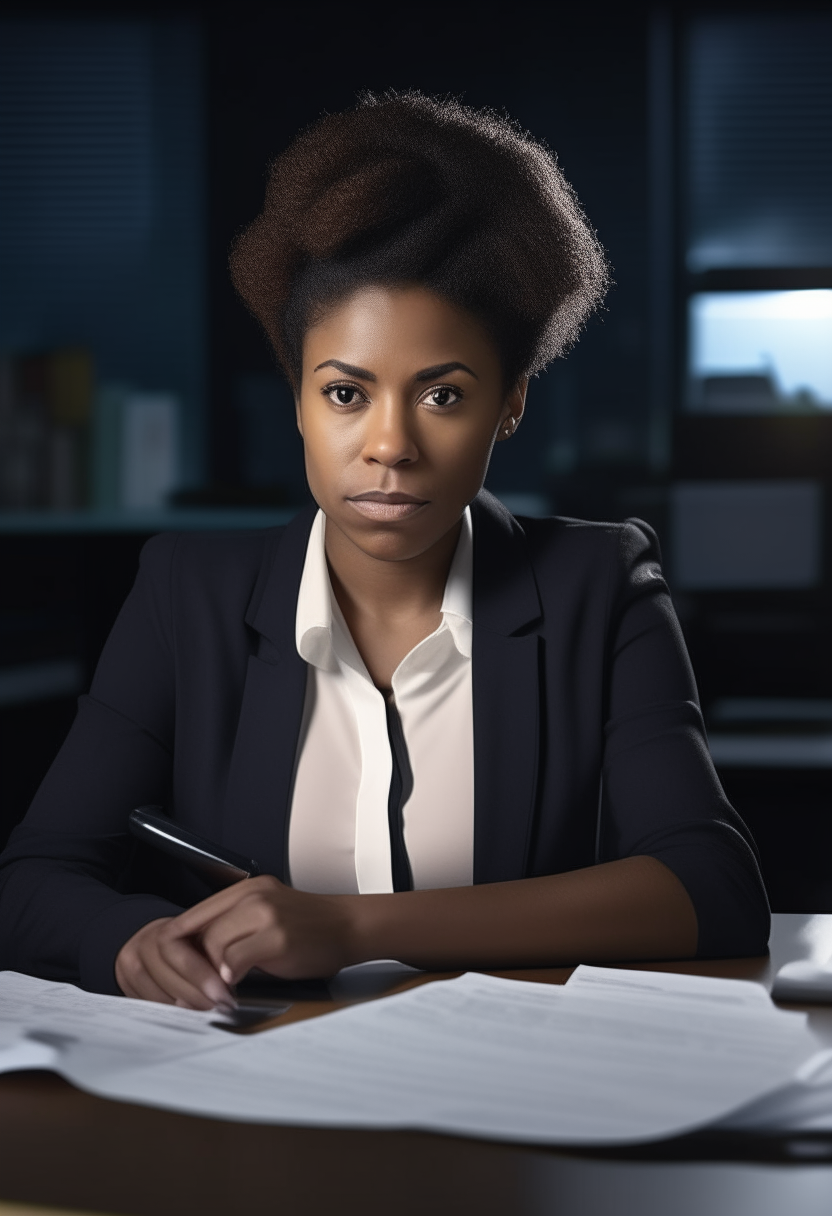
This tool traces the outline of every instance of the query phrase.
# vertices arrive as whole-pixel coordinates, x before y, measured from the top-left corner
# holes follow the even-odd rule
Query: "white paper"
[[[59,1055],[58,1049],[52,1045],[27,1038],[24,1033],[19,1040],[12,1045],[0,1050],[0,1073],[34,1069],[55,1069]]]
[[[799,1069],[795,1079],[771,1094],[763,1096],[721,1121],[718,1125],[725,1129],[777,1134],[808,1132],[832,1132],[832,1051],[824,1049],[811,1058]]]
[[[26,1048],[30,1056],[42,1058],[40,1063],[20,1064],[22,1046],[0,1052],[0,1072],[25,1067],[53,1067],[82,1086],[98,1075],[127,1066],[131,1067],[176,1058],[228,1043],[228,1033],[211,1025],[220,1016],[215,1012],[204,1013],[156,1003],[88,993],[72,985],[46,981],[12,972],[1,972],[0,977],[0,1046],[7,1047],[14,1038],[52,1050],[39,1052]]]
[[[784,1133],[832,1131],[832,1049],[822,1049],[808,1059],[786,1085],[752,1102],[715,1124],[724,1129],[771,1133]],[[690,993],[695,999],[745,1005],[750,1008],[776,1010],[763,986],[752,981],[714,979],[709,983],[695,977],[696,991],[688,982],[690,977],[673,973],[622,972],[612,969],[583,966],[577,969],[567,984],[568,988],[590,988],[594,991],[613,993],[629,989],[648,990],[663,998]],[[832,972],[809,962],[790,964],[778,973],[778,980],[784,972],[798,984],[804,985],[810,972],[825,971],[830,983],[828,999],[832,1000]],[[775,994],[780,999],[807,999],[805,986],[795,991],[782,984]]]
[[[686,1002],[705,1003],[722,1007],[740,1007],[774,1013],[778,1012],[762,984],[751,981],[706,977],[669,972],[647,971],[580,965],[573,973],[566,985],[568,992],[585,991],[614,998],[627,993],[662,999],[678,999]]]
[[[764,1093],[782,1086],[815,1050],[803,1016],[710,1002],[655,1001],[651,996],[599,1000],[597,994],[471,974],[239,1040],[208,1054],[98,1078],[95,1092],[194,1113],[243,1120],[329,1126],[417,1128],[528,1142],[603,1144],[637,1142],[678,1134],[707,1124]]]
[[[26,1024],[27,1044],[52,1050],[39,1066],[54,1068],[80,1087],[101,1095],[190,1113],[249,1121],[337,1127],[415,1128],[526,1142],[573,1144],[631,1143],[672,1136],[713,1122],[790,1082],[818,1048],[801,1014],[782,1012],[718,981],[683,976],[657,982],[655,973],[616,971],[611,977],[592,967],[565,988],[470,974],[251,1036],[237,1038],[210,1026],[210,1015],[93,994],[8,973],[0,974],[0,1025]]]

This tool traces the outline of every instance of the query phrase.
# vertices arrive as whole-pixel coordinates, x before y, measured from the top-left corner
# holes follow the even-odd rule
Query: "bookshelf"
[[[62,510],[14,510],[0,511],[0,536],[43,535],[144,534],[171,531],[214,531],[267,528],[284,525],[294,517],[298,508],[186,508],[132,509],[117,508]]]

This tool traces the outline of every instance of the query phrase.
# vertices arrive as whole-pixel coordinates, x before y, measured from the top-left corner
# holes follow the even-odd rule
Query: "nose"
[[[376,463],[386,467],[391,467],[413,463],[418,459],[419,451],[414,434],[411,413],[405,404],[400,402],[376,403],[366,414],[366,426],[363,456],[368,463]]]

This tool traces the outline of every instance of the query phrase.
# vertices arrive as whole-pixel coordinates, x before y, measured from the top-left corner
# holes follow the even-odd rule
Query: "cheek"
[[[348,428],[340,427],[330,418],[309,417],[305,421],[303,433],[306,465],[308,473],[330,483],[337,482],[339,475],[351,462],[355,457],[355,438]]]
[[[489,461],[493,440],[490,433],[479,428],[474,431],[467,431],[454,436],[451,442],[446,442],[437,448],[435,459],[436,466],[445,470],[450,474],[453,470],[460,482],[482,480]]]

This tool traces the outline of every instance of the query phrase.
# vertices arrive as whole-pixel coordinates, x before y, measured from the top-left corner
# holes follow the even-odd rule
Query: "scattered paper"
[[[630,993],[664,999],[678,999],[686,1002],[703,1003],[724,1007],[743,1007],[777,1013],[765,988],[756,982],[689,975],[679,973],[609,968],[582,965],[576,969],[565,986],[569,992],[584,991],[613,996]]]
[[[28,1043],[52,1050],[47,1064],[82,1088],[112,1098],[217,1118],[331,1127],[412,1128],[524,1142],[572,1144],[631,1143],[659,1139],[709,1125],[789,1084],[818,1049],[802,1014],[782,1012],[751,994],[742,981],[724,981],[582,967],[565,988],[468,974],[247,1037],[232,1037],[210,1025],[211,1015],[84,993],[74,988],[6,973],[0,975],[0,1021],[25,1023]]]
[[[674,1135],[704,1125],[788,1081],[815,1049],[802,1016],[768,1009],[750,1014],[746,1007],[656,1002],[651,996],[632,993],[599,999],[598,994],[469,974],[238,1041],[204,1055],[124,1071],[96,1080],[96,1092],[189,1112],[244,1120],[330,1126],[417,1128],[528,1142],[597,1144],[637,1142]]]
[[[720,1122],[719,1126],[726,1129],[773,1134],[794,1134],[812,1132],[832,1132],[832,1050],[824,1049],[813,1056],[798,1070],[794,1079],[781,1088],[752,1102]]]
[[[21,1057],[10,1052],[0,1052],[0,1072],[23,1067],[52,1067],[83,1087],[96,1076],[126,1066],[141,1066],[187,1055],[229,1042],[229,1035],[211,1024],[217,1020],[216,1010],[205,1013],[157,1003],[85,992],[73,985],[46,981],[13,972],[1,972],[0,977],[0,1046],[9,1042],[10,1036],[52,1050],[36,1052],[27,1048],[33,1059],[40,1055],[43,1062],[13,1063]]]

